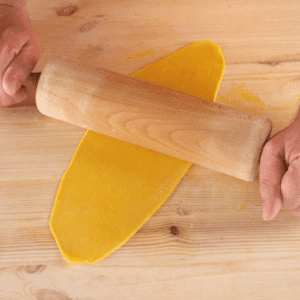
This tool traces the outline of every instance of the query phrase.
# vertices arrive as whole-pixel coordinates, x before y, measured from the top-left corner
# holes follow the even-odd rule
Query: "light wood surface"
[[[41,115],[29,99],[25,104],[0,110],[0,211],[0,298],[5,299],[232,299],[298,299],[300,290],[300,231],[299,220],[290,212],[283,210],[273,222],[263,222],[258,180],[249,183],[194,165],[164,205],[125,245],[102,261],[90,266],[68,266],[63,260],[49,228],[49,220],[60,180],[72,158],[85,130]],[[228,102],[233,106],[268,117],[273,121],[273,135],[288,126],[294,119],[299,108],[300,90],[300,42],[299,1],[284,0],[206,1],[115,1],[101,1],[95,0],[77,1],[27,0],[27,6],[30,19],[40,41],[42,56],[35,71],[41,71],[47,62],[59,55],[128,75],[157,59],[198,40],[212,40],[221,46],[227,64],[218,95],[218,101]]]
[[[39,80],[36,95],[36,104],[39,111],[44,115],[87,129],[133,144],[193,163],[230,176],[247,181],[253,181],[257,175],[260,156],[264,145],[270,136],[272,128],[272,123],[270,119],[221,104],[173,90],[129,76],[107,70],[77,63],[65,57],[60,56],[46,65]]]

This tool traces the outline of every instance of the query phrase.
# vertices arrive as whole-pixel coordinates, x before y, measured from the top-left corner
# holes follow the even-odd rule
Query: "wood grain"
[[[299,299],[300,266],[299,261],[300,236],[299,219],[287,211],[282,211],[274,221],[263,222],[258,180],[249,183],[199,167],[193,166],[164,205],[124,246],[99,263],[89,266],[70,266],[64,263],[52,236],[48,224],[58,185],[85,131],[74,126],[44,117],[31,105],[0,109],[0,204],[1,208],[0,227],[0,294],[3,299],[217,299]],[[95,0],[73,1],[27,0],[27,6],[30,18],[39,38],[43,55],[35,71],[41,71],[48,61],[59,55],[129,75],[151,62],[193,42],[208,39],[218,43],[222,48],[227,65],[218,95],[218,101],[228,101],[229,105],[269,117],[273,123],[272,136],[293,122],[299,107],[299,77],[300,45],[299,1],[285,0],[223,1],[219,0],[161,1],[99,1]],[[250,94],[255,98],[248,102]]]
[[[270,119],[233,108],[227,105],[221,104],[173,90],[129,76],[103,69],[97,70],[90,66],[81,65],[64,57],[59,57],[46,65],[39,81],[36,94],[36,103],[39,110],[44,115],[136,145],[193,163],[230,176],[247,181],[253,181],[259,172],[258,166],[263,147],[270,137],[272,126]]]

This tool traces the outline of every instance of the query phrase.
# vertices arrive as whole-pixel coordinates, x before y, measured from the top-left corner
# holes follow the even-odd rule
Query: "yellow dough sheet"
[[[157,211],[170,195],[190,167],[191,163],[174,158],[91,131],[87,131],[78,148],[68,169],[63,176],[57,195],[50,222],[50,227],[61,252],[67,262],[92,264],[102,259],[121,246]],[[131,76],[192,95],[214,101],[220,83],[225,69],[225,62],[220,47],[209,40],[192,44],[149,65]]]

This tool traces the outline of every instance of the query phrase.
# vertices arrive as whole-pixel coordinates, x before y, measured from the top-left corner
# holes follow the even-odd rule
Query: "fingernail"
[[[15,95],[18,90],[19,90],[20,86],[18,82],[17,81],[13,81],[11,85],[11,90],[12,94],[10,95]]]
[[[273,211],[274,217],[276,217],[282,208],[282,202],[279,200],[277,200],[273,207]]]
[[[263,217],[264,221],[269,221],[269,217],[267,212],[264,211],[263,213]]]
[[[270,220],[269,219],[268,212],[268,208],[266,204],[264,202],[263,205],[263,219],[266,221]]]
[[[8,94],[8,92],[7,87],[5,83],[2,84],[3,86],[4,91]]]
[[[278,200],[274,203],[273,207],[267,207],[267,206],[264,202],[263,207],[263,218],[265,221],[269,221],[273,219],[277,216],[280,211],[282,207],[281,201],[279,200]]]
[[[11,96],[15,95],[16,93],[19,89],[19,83],[17,81],[13,81],[8,87],[6,84],[3,84],[3,87],[6,93]]]

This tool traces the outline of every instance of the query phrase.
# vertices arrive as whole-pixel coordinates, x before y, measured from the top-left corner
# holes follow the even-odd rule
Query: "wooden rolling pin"
[[[106,70],[89,67],[71,61],[67,58],[61,56],[45,66],[38,83],[36,94],[36,103],[39,111],[45,115],[60,120],[118,139],[169,155],[246,181],[253,181],[259,170],[259,161],[263,146],[270,137],[272,126],[272,122],[267,118],[236,109],[223,104],[216,103],[169,89],[128,76]]]

